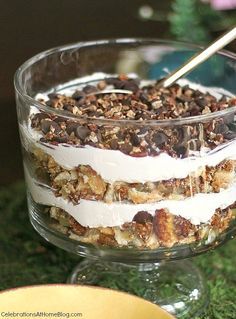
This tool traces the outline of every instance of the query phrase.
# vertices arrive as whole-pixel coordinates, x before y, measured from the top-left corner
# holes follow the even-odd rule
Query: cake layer
[[[145,211],[153,216],[157,210],[166,209],[173,215],[180,216],[188,220],[194,225],[198,225],[202,223],[208,223],[218,208],[224,209],[231,205],[235,202],[236,190],[236,183],[229,188],[218,193],[202,194],[202,192],[184,200],[165,200],[155,203],[135,204],[116,202],[110,204],[99,201],[87,200],[80,200],[79,204],[75,205],[71,202],[60,197],[56,197],[52,190],[41,186],[31,177],[26,167],[25,172],[28,188],[35,202],[41,204],[49,206],[55,206],[64,210],[72,216],[83,226],[94,227],[120,226],[127,222],[131,222],[136,214],[140,211]]]

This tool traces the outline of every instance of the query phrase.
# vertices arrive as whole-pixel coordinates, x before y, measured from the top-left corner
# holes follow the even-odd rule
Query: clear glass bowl
[[[134,267],[146,291],[143,296],[158,303],[171,312],[181,316],[193,314],[206,303],[206,291],[198,270],[187,263],[170,263],[163,265],[164,260],[181,259],[199,254],[217,246],[235,234],[234,212],[236,148],[235,100],[230,108],[224,109],[225,99],[222,99],[222,107],[219,111],[211,113],[205,104],[203,114],[195,116],[194,111],[184,118],[154,120],[147,117],[139,120],[147,110],[142,110],[138,118],[123,119],[95,118],[97,110],[93,108],[94,93],[88,85],[97,86],[99,91],[114,90],[104,86],[104,80],[124,73],[135,79],[151,81],[161,78],[198,50],[197,46],[168,41],[136,39],[117,39],[73,44],[49,50],[39,54],[26,62],[18,69],[15,78],[17,108],[28,196],[28,203],[31,222],[35,228],[45,239],[66,250],[90,258],[79,265],[71,277],[70,281],[90,282],[95,284],[100,280],[98,274],[112,268],[118,282],[121,273],[130,277]],[[186,77],[180,84],[187,93],[186,80],[202,85],[215,94],[217,99],[222,97],[231,98],[235,93],[236,68],[235,55],[223,51],[215,55]],[[69,103],[64,111],[56,95],[85,88],[86,94],[91,96],[91,111],[87,118],[81,116],[80,108],[84,97],[77,94],[75,106]],[[173,277],[173,266],[175,275],[172,285],[181,284],[184,289],[177,289],[168,300],[158,297],[156,291],[158,280]],[[54,108],[40,99],[45,98],[45,94],[54,94]],[[179,107],[185,106],[181,90],[179,94]],[[204,102],[200,94],[196,98],[200,104]],[[120,96],[121,92],[115,92],[114,102]],[[180,275],[187,274],[184,279],[178,278],[178,268]],[[188,279],[195,275],[195,285]],[[95,263],[92,258],[103,259]],[[186,296],[183,302],[183,290]],[[114,114],[120,110],[115,108]],[[104,97],[103,91],[99,96]]]

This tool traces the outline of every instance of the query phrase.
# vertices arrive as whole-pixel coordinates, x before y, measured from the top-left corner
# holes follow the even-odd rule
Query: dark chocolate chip
[[[50,116],[48,114],[44,113],[38,113],[34,115],[31,122],[31,125],[33,128],[38,126],[41,122],[41,121],[45,119],[49,119],[50,121]]]
[[[137,145],[138,147],[140,143],[139,138],[136,133],[131,133],[130,136],[130,141],[132,144],[132,145],[137,147]]]
[[[176,100],[178,102],[186,103],[184,102],[188,102],[192,99],[190,97],[183,95],[182,95],[178,97],[177,95]]]
[[[127,81],[121,81],[123,80],[115,79],[117,80],[113,80],[113,84],[116,89],[124,89],[125,87],[125,82]]]
[[[74,122],[69,122],[66,127],[66,132],[70,135],[73,131],[75,134],[75,131],[78,126],[78,124]]]
[[[41,122],[41,128],[43,133],[46,134],[50,131],[51,123],[52,125],[52,120],[47,119],[43,119]]]
[[[127,143],[122,144],[120,145],[120,149],[123,153],[128,154],[132,151],[132,147],[133,148],[131,144]]]
[[[85,94],[89,94],[97,92],[98,90],[95,86],[91,85],[86,85],[83,89],[83,91]]]
[[[193,93],[192,96],[195,97],[202,97],[203,93],[201,91],[197,90],[194,91],[193,89]]]
[[[67,143],[68,141],[68,136],[66,135],[62,135],[64,136],[57,136],[53,138],[53,141],[55,141],[59,143]]]
[[[167,142],[168,140],[168,139],[167,135],[162,132],[156,132],[155,134],[154,132],[152,139],[153,141],[157,146]]]
[[[133,80],[126,80],[128,81],[123,81],[125,82],[123,88],[124,89],[129,90],[133,92],[137,92],[139,89],[139,87],[137,83]]]
[[[116,150],[119,148],[119,145],[117,140],[116,139],[112,139],[109,143],[109,144],[111,148],[111,149]]]
[[[59,93],[53,92],[49,94],[48,93],[48,98],[51,99],[58,99],[59,95],[57,94]]]
[[[146,211],[140,211],[134,216],[133,221],[134,222],[138,222],[136,223],[144,224],[148,222],[152,222],[153,220],[153,216],[149,213]]]
[[[121,80],[117,78],[108,78],[110,79],[106,79],[106,83],[109,84],[113,85],[116,89],[122,89],[129,90],[135,92],[137,92],[139,90],[138,81],[137,81],[134,79],[125,80]]]
[[[146,133],[147,131],[148,133],[148,127],[143,126],[143,127],[140,128],[138,134],[138,135],[142,135]]]
[[[191,90],[189,87],[189,85],[184,85],[182,88],[182,90],[185,94],[185,91],[190,90]]]
[[[59,123],[57,124],[61,123],[66,122],[66,119],[62,117],[58,117],[54,119],[54,122]]]
[[[86,127],[82,126],[78,126],[75,131],[75,133],[76,137],[82,140],[86,140],[84,139],[90,135],[90,130]]]
[[[61,128],[59,124],[54,121],[51,122],[51,127],[50,128],[53,133],[58,134],[61,130]]]
[[[200,107],[196,105],[195,107],[191,109],[190,114],[190,116],[195,116],[200,115],[201,109],[200,111]]]
[[[86,107],[87,107],[86,102],[86,98],[84,97],[76,101],[75,105],[79,107],[83,107],[81,106]]]
[[[73,112],[73,105],[69,104],[70,103],[65,103],[63,106],[64,110],[71,112]]]
[[[85,92],[78,90],[74,92],[72,96],[72,98],[76,100],[77,101],[81,100],[82,99],[86,96]]]
[[[42,137],[40,138],[40,142],[45,143],[49,142],[48,141],[46,138]]]
[[[138,111],[135,116],[135,120],[138,120],[143,119],[143,112],[142,111]]]
[[[34,115],[33,119],[35,119],[39,121],[43,120],[44,119],[50,119],[50,115],[45,113],[38,113]]]
[[[123,132],[120,130],[117,134],[118,139],[120,140],[124,140],[125,138],[125,134],[126,136],[125,132]]]
[[[187,153],[187,147],[183,145],[177,145],[173,146],[173,148],[176,152],[178,156],[182,157],[186,155]]]
[[[148,95],[145,93],[141,92],[139,96],[139,97],[141,101],[142,102],[146,104],[149,104]]]
[[[207,99],[206,99],[202,97],[200,98],[195,99],[195,101],[199,107],[201,107],[202,110],[206,105],[207,107],[208,103]]]

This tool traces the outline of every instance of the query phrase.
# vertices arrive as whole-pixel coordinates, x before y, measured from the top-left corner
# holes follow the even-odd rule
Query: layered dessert
[[[35,99],[45,106],[41,108],[31,107],[27,120],[20,128],[23,147],[25,151],[25,173],[29,192],[34,203],[44,208],[45,214],[49,215],[55,228],[69,237],[83,242],[117,247],[158,248],[191,243],[203,240],[210,242],[227,229],[234,218],[234,210],[236,199],[236,134],[235,117],[236,99],[227,92],[219,89],[205,88],[183,80],[167,88],[158,89],[155,81],[145,81],[122,74],[117,76],[106,76],[101,80],[37,95]]]

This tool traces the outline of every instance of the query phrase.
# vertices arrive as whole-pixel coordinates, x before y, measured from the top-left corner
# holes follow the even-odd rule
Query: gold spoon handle
[[[201,63],[208,59],[211,56],[216,52],[221,49],[232,41],[236,38],[236,26],[235,26],[229,31],[228,31],[221,36],[215,41],[202,51],[197,53],[181,66],[175,70],[162,81],[158,83],[157,87],[167,87],[174,83],[175,82],[184,75],[192,70]]]

